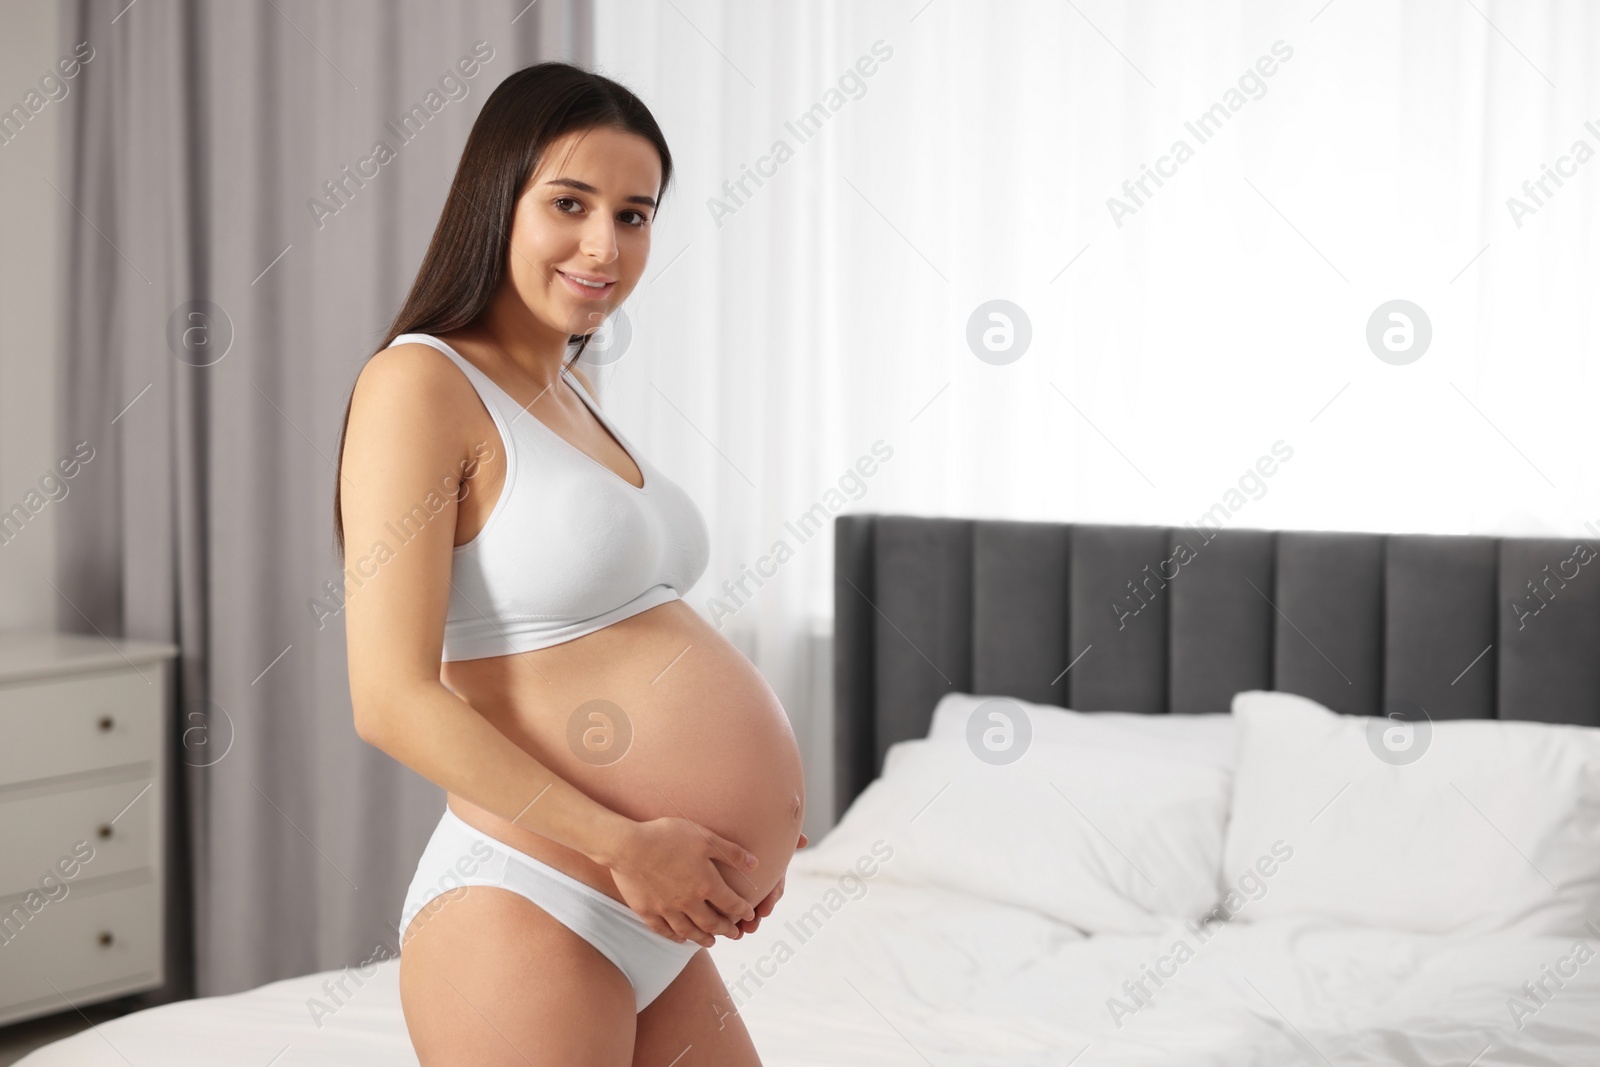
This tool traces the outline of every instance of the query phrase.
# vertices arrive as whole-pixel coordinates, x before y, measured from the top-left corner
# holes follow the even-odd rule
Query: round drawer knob
[[[99,837],[103,839],[110,838],[113,832],[113,827],[109,824],[103,824],[98,827],[97,833]]]
[[[111,715],[102,715],[99,719],[97,724],[100,731],[107,732],[113,729],[114,721]]]
[[[114,938],[112,933],[108,931],[104,931],[99,934],[98,941],[101,946],[110,946],[113,942]]]

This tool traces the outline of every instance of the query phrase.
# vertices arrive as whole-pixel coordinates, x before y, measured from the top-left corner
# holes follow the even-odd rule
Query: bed
[[[781,904],[754,935],[712,951],[768,1067],[813,1065],[1384,1064],[1600,1064],[1600,929],[1593,861],[1600,851],[1593,792],[1600,769],[1600,582],[1582,572],[1584,546],[1571,540],[1144,527],[856,514],[835,523],[835,798],[842,823],[795,858]],[[391,960],[142,1011],[33,1052],[21,1065],[412,1065]],[[962,796],[942,789],[921,800],[997,699],[1028,709],[1034,757],[1066,760],[1099,791],[1076,796],[1076,818],[1047,818],[992,766]],[[1213,886],[1224,891],[1275,830],[1258,826],[1293,809],[1297,855],[1222,922],[1180,914],[1188,904],[1150,901],[1181,875],[1191,819],[1214,828],[1200,862],[1218,867]],[[1417,781],[1418,767],[1449,776],[1456,835],[1386,825],[1354,843],[1347,838]],[[1127,738],[1143,731],[1184,752],[1111,751],[1051,742],[1057,727]],[[1026,866],[997,881],[978,851],[1039,841]],[[1132,804],[1165,803],[1161,825],[1124,822],[1108,797],[1121,787]],[[897,794],[942,817],[915,840],[894,810]],[[841,863],[887,832],[904,848],[882,865]],[[351,995],[319,1022],[306,1006],[342,977]],[[1093,892],[1060,891],[1065,878],[1101,879],[1107,892],[1097,911],[1082,911]],[[1472,834],[1470,880],[1448,869],[1449,847]],[[1533,889],[1545,895],[1507,924],[1484,919]],[[1183,761],[1227,723],[1239,742]],[[1406,766],[1408,748],[1431,730],[1432,753]],[[1288,723],[1303,723],[1312,741],[1299,758]],[[1229,793],[1220,823],[1212,801],[1220,780]],[[963,854],[934,854],[964,833]],[[1118,893],[1147,900],[1119,911]],[[1196,951],[1172,964],[1178,942]]]

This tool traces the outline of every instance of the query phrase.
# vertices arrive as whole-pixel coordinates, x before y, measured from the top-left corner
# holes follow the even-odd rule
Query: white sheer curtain
[[[689,600],[708,615],[735,606],[723,627],[753,655],[818,755],[826,751],[826,675],[815,662],[831,610],[831,531],[804,540],[792,527],[811,508],[1071,521],[1465,533],[1600,534],[1588,399],[1596,345],[1594,240],[1600,118],[1594,71],[1599,16],[1584,3],[1436,2],[1179,3],[1039,2],[756,3],[599,1],[596,66],[642,94],[675,150],[676,178],[657,226],[648,281],[630,301],[631,347],[600,373],[609,408],[704,507],[713,532],[712,566]],[[997,299],[1022,309],[1032,340],[1019,359],[979,358],[967,338],[974,311]],[[793,551],[739,605],[723,589],[782,541]],[[847,472],[881,440],[893,454],[852,487]],[[1372,332],[1412,346],[1399,354],[1367,341]]]

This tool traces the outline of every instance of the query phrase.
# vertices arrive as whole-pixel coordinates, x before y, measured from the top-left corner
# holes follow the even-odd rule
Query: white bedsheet
[[[834,879],[792,875],[778,911],[749,939],[718,942],[713,954],[768,1067],[1004,1065],[1182,1065],[1386,1064],[1467,1067],[1600,1064],[1600,958],[1575,961],[1572,937],[1442,937],[1353,930],[1318,921],[1280,920],[1222,927],[1205,943],[1181,925],[1160,936],[1086,938],[1035,913],[946,891],[874,880],[857,900],[838,894]],[[389,961],[319,1028],[306,1005],[338,971],[276,982],[245,993],[162,1006],[108,1023],[27,1055],[18,1067],[340,1067],[415,1067],[398,1002],[397,962]],[[1122,988],[1182,939],[1193,952],[1139,1007]],[[1525,996],[1524,983],[1544,981],[1553,994],[1541,1005]],[[1106,1003],[1114,996],[1134,1010],[1117,1025]],[[802,937],[800,914],[815,905],[819,923]],[[1508,1002],[1515,996],[1524,1007],[1520,1028]]]

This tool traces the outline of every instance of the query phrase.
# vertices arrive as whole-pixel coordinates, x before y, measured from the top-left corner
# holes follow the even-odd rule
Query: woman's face
[[[509,276],[523,302],[538,319],[565,336],[592,333],[631,292],[642,275],[647,259],[661,176],[660,158],[651,142],[638,135],[607,127],[573,132],[552,142],[517,202],[510,239]],[[601,282],[601,287],[585,286],[579,279]]]

